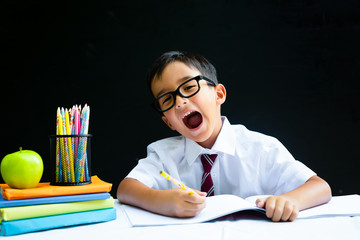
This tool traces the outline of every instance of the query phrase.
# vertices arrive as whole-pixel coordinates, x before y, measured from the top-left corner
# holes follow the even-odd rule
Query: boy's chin
[[[191,139],[192,140],[199,143],[206,141],[209,137],[208,135],[209,135],[204,127],[205,127],[203,123],[202,123],[196,128],[191,128],[193,129],[187,128],[187,129],[186,133],[180,133],[184,136]]]

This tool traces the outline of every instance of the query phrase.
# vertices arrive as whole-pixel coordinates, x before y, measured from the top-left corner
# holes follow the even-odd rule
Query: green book
[[[15,207],[4,208],[0,208],[0,221],[11,221],[15,220],[32,218],[56,215],[95,210],[108,208],[112,208],[114,204],[114,199],[111,197],[107,199],[87,201],[75,202],[63,203],[51,204],[35,205]]]

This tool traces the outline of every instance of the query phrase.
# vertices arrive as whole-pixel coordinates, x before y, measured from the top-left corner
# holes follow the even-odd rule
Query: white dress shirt
[[[223,124],[222,128],[214,145],[211,149],[205,149],[192,140],[181,136],[172,137],[157,141],[149,145],[147,149],[147,157],[139,160],[137,166],[129,173],[127,177],[136,179],[149,187],[160,190],[173,188],[177,186],[164,178],[160,175],[160,171],[163,170],[189,187],[200,191],[203,169],[200,157],[201,154],[218,154],[211,171],[212,178],[215,189],[215,195],[224,194],[233,194],[244,198],[255,195],[278,195],[294,189],[305,183],[315,173],[299,161],[295,160],[285,147],[275,138],[256,132],[248,130],[244,125],[231,125],[226,117],[222,117]]]

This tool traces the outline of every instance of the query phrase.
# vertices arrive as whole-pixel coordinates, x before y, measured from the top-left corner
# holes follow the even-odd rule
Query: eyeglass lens
[[[192,79],[188,81],[179,86],[179,87],[175,93],[168,93],[159,98],[158,101],[159,108],[163,111],[167,109],[172,107],[174,105],[177,92],[183,97],[189,97],[195,94],[199,89],[199,85],[197,80],[196,79]]]

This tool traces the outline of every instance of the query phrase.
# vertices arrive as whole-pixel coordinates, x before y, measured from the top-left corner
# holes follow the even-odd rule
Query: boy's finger
[[[262,198],[258,198],[260,199],[257,199],[255,203],[256,203],[256,206],[260,208],[264,208],[265,206],[266,199]]]
[[[293,210],[291,215],[288,220],[290,221],[294,221],[297,217],[299,213],[299,212],[296,206],[295,207]]]
[[[286,202],[281,199],[276,199],[276,202],[275,207],[273,212],[272,221],[276,222],[280,221],[282,217],[284,212],[285,203]]]
[[[205,196],[208,194],[205,192],[200,192],[202,191],[192,189],[194,192],[201,196]]]
[[[291,202],[287,201],[284,206],[283,211],[281,218],[281,221],[288,221],[293,212],[293,206]]]
[[[205,207],[206,206],[206,202],[198,203],[192,203],[188,202],[184,210],[184,216],[195,216],[199,214]]]
[[[201,204],[205,202],[206,200],[206,196],[203,196],[199,194],[188,194],[185,199],[185,201],[192,203]]]
[[[274,214],[276,201],[275,198],[271,197],[267,198],[265,203],[266,215],[268,218],[272,218]]]

